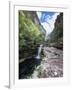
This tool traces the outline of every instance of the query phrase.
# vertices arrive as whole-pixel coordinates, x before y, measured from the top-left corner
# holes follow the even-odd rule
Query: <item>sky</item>
[[[54,28],[54,24],[57,17],[60,13],[54,12],[44,12],[38,11],[37,14],[41,24],[44,28],[46,31],[46,35],[48,35],[52,32]]]

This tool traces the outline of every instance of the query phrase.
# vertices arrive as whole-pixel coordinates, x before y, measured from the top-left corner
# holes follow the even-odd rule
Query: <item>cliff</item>
[[[57,18],[54,25],[54,29],[50,36],[50,40],[51,46],[53,46],[60,49],[63,49],[63,13],[60,13],[57,17]]]

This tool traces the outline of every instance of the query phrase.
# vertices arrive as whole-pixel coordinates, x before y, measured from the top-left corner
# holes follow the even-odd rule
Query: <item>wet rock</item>
[[[41,67],[36,69],[37,74],[38,75],[34,77],[37,78],[35,77],[44,78],[50,78],[54,77],[52,78],[59,77],[63,77],[63,51],[55,48],[53,47],[44,47],[44,52],[45,56],[42,61],[39,67]],[[35,74],[34,72],[33,74]],[[32,78],[34,78],[33,76]],[[56,54],[55,55],[55,53],[56,53]]]

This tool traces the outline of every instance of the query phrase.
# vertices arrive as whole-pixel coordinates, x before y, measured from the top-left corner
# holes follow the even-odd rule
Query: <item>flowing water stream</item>
[[[43,44],[41,44],[38,49],[38,53],[37,54],[36,59],[40,59],[40,56]]]
[[[44,44],[40,44],[40,46],[39,46],[37,54],[36,59],[40,59],[41,52],[43,45]],[[46,31],[45,38],[45,42],[47,40],[48,34]]]

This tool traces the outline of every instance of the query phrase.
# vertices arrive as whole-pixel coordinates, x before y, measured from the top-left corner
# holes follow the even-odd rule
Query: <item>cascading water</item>
[[[38,53],[37,54],[36,59],[40,59],[41,49],[42,51],[43,44],[41,44],[38,49]],[[45,38],[45,42],[47,40],[48,34],[46,30]]]
[[[37,54],[36,59],[40,59],[40,56],[43,44],[41,44],[38,49],[38,53]],[[45,42],[47,40],[48,36],[48,32],[46,30],[45,38]]]
[[[43,45],[41,44],[39,47],[38,52],[36,58],[39,59],[40,59],[40,55],[42,48]]]
[[[38,53],[37,54],[36,59],[40,59],[41,49],[42,51],[43,44],[41,44],[38,49]],[[45,38],[45,42],[47,40],[48,34],[46,30]]]

